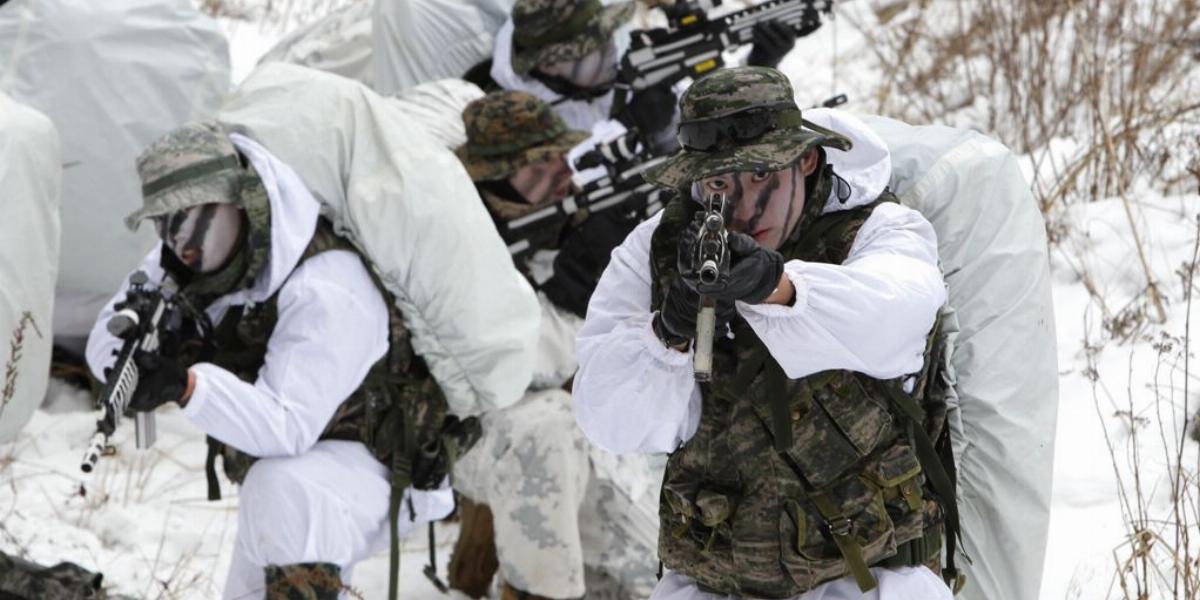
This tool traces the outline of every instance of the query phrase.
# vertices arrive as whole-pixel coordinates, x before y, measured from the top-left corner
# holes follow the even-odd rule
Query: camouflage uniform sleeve
[[[700,417],[700,397],[691,366],[691,354],[666,348],[651,330],[649,247],[651,236],[659,220],[655,217],[641,224],[613,253],[588,306],[587,318],[577,338],[576,347],[580,364],[573,388],[576,404],[576,416],[581,428],[595,445],[614,453],[659,453],[672,451],[695,433]]]
[[[859,231],[847,260],[841,265],[788,261],[784,270],[797,289],[793,306],[737,304],[740,311],[791,379],[831,369],[846,369],[885,379],[915,373],[922,365],[925,339],[942,304],[946,301],[946,289],[937,261],[937,239],[931,224],[915,211],[893,203],[878,206]]]

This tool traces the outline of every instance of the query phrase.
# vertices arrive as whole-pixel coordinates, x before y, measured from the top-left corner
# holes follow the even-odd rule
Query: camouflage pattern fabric
[[[345,587],[341,579],[341,570],[339,566],[329,563],[301,563],[283,566],[270,565],[265,568],[266,586],[266,600],[338,600],[341,592]]]
[[[757,139],[732,146],[720,146],[710,151],[698,151],[684,148],[671,158],[645,173],[646,179],[662,187],[681,188],[702,177],[738,171],[776,171],[791,166],[810,149],[818,145],[844,150],[850,149],[851,143],[845,136],[803,119],[801,127],[788,127],[769,130]],[[786,76],[777,70],[765,67],[736,67],[718,70],[701,78],[686,91],[680,100],[680,128],[694,122],[712,121],[716,123],[749,110],[766,110],[780,114],[792,112],[800,116],[801,112],[795,103],[792,86]]]
[[[598,0],[517,0],[512,9],[513,31],[512,67],[514,72],[520,75],[526,74],[538,65],[577,60],[599,49],[611,40],[614,31],[632,18],[635,8],[632,1],[605,6]]]
[[[51,567],[44,567],[0,552],[0,598],[11,598],[18,600],[106,600],[108,596],[102,586],[103,575],[89,571],[72,563],[63,562]]]
[[[616,483],[595,475],[589,463],[590,448],[574,421],[571,396],[557,389],[532,392],[515,405],[483,416],[483,438],[455,465],[453,484],[460,493],[491,508],[501,577],[513,587],[527,593],[552,598],[606,598],[645,598],[652,591],[655,580],[653,497],[634,502]]]
[[[142,220],[163,215],[183,209],[208,203],[237,203],[242,171],[236,149],[229,139],[227,130],[214,121],[187,123],[161,137],[144,150],[137,160],[137,169],[143,185],[143,207],[126,217],[125,225],[134,231]]]
[[[462,112],[468,141],[455,151],[474,182],[505,179],[524,166],[562,155],[589,136],[585,132],[570,130],[548,104],[527,93],[518,91],[498,91],[473,101]]]
[[[714,379],[703,387],[703,408],[698,431],[668,462],[660,506],[659,554],[666,567],[692,578],[704,589],[736,596],[792,598],[826,581],[861,573],[895,555],[900,545],[923,538],[925,530],[939,526],[940,509],[923,491],[924,477],[903,421],[893,415],[885,387],[900,382],[876,380],[851,371],[829,371],[790,381],[747,323],[739,317],[731,324],[735,336],[719,340],[714,349]],[[785,258],[837,264],[845,260],[860,227],[874,209],[874,205],[821,215],[780,249]],[[652,264],[657,298],[663,294],[676,266],[675,242],[699,204],[679,199],[668,206],[652,241]],[[851,555],[856,555],[862,568],[853,569]],[[912,557],[917,565],[931,557]]]

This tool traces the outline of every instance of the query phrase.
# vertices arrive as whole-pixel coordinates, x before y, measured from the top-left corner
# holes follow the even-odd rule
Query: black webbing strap
[[[207,483],[207,493],[209,501],[216,501],[221,499],[220,485],[215,466],[216,459],[220,452],[221,443],[210,436],[206,436],[207,452],[205,467],[205,471]]]
[[[143,196],[147,197],[184,182],[227,170],[238,170],[242,167],[237,155],[228,155],[196,163],[171,172],[159,178],[144,185],[142,189]]]
[[[955,565],[955,555],[961,532],[957,502],[955,476],[951,460],[951,472],[947,471],[936,448],[924,428],[921,409],[912,398],[901,390],[897,385],[881,382],[882,386],[894,404],[912,425],[910,429],[919,462],[933,490],[941,500],[945,515],[946,555],[946,566],[943,570],[943,578],[952,589],[960,585],[959,573]],[[942,435],[947,435],[947,427]]]
[[[429,521],[428,526],[429,563],[424,570],[424,574],[441,593],[446,594],[449,592],[449,586],[437,576],[436,541],[435,526],[434,521]]]

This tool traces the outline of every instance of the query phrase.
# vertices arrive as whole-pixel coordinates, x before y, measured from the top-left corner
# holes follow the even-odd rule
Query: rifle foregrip
[[[696,381],[707,382],[712,379],[712,353],[715,330],[715,303],[709,298],[703,296],[698,314],[693,362],[694,377]]]

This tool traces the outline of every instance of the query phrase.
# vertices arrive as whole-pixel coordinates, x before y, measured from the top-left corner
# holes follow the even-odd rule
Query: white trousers
[[[795,600],[953,600],[953,596],[946,584],[935,574],[924,566],[893,569],[873,568],[872,572],[879,586],[867,593],[861,592],[853,579],[849,577],[825,583],[792,599]],[[649,600],[722,600],[728,597],[700,591],[691,579],[668,570],[656,588]]]
[[[310,562],[332,563],[341,566],[343,582],[350,583],[352,565],[389,546],[388,519],[390,480],[386,467],[374,458],[362,443],[328,440],[319,442],[303,455],[261,459],[253,465],[239,491],[238,526],[233,558],[223,594],[224,599],[262,599],[265,589],[264,566]],[[449,489],[427,492],[410,490],[405,493],[411,496],[417,519],[414,525],[407,510],[400,511],[399,534],[405,537],[416,525],[445,517],[453,508],[453,498]]]

